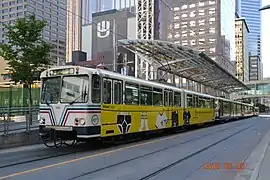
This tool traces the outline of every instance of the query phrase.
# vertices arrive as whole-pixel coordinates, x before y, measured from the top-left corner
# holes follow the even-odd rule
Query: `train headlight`
[[[79,121],[81,125],[85,125],[86,122],[84,118],[80,118]]]

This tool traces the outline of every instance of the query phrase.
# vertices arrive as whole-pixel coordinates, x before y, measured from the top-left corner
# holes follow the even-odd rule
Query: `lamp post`
[[[270,9],[270,5],[266,5],[268,6],[265,6],[259,9],[259,11],[261,11],[265,10]]]

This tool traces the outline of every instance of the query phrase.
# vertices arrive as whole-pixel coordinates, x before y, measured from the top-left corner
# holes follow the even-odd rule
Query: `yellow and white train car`
[[[40,135],[45,139],[52,139],[57,136],[63,139],[86,139],[100,137],[106,137],[146,131],[151,131],[188,125],[199,124],[210,122],[214,122],[218,116],[216,114],[216,107],[215,103],[216,97],[186,90],[160,83],[140,79],[100,69],[95,69],[76,66],[63,66],[45,70],[41,75],[40,128]],[[240,115],[237,110],[236,115]]]

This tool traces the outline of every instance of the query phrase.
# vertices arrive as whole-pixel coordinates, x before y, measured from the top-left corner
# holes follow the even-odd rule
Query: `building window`
[[[190,26],[195,26],[196,25],[195,21],[190,21]]]
[[[19,10],[23,9],[23,6],[19,6],[18,5],[17,10]]]
[[[196,16],[195,11],[191,11],[193,12],[190,12],[190,17],[195,17]]]
[[[15,11],[16,11],[16,7],[13,7],[9,9],[10,12]]]
[[[180,17],[186,18],[187,16],[187,14],[182,14],[182,16]]]
[[[201,20],[199,20],[199,25],[204,25],[205,24],[205,20],[203,19]]]
[[[209,3],[211,5],[215,4],[215,0],[210,1],[212,0],[210,0]]]
[[[174,7],[174,11],[179,11],[181,9],[178,7]]]
[[[215,8],[210,8],[209,10],[209,14],[215,14]]]
[[[177,34],[176,33],[174,37],[176,38],[179,38],[180,36],[180,34],[178,33]]]
[[[188,7],[193,8],[195,7],[195,4],[189,4],[191,5]]]
[[[175,23],[174,25],[174,29],[179,29],[180,28],[180,24],[179,23]]]
[[[199,6],[204,6],[206,4],[203,2],[199,2]]]
[[[199,39],[199,44],[204,44],[205,43],[205,39],[204,38],[200,38],[202,39]]]
[[[215,48],[210,48],[210,53],[215,53]]]
[[[10,5],[8,3],[4,3],[3,2],[2,7],[6,7]]]
[[[210,28],[209,31],[211,34],[215,33],[215,28]]]
[[[182,5],[181,9],[187,9],[187,5]]]
[[[204,10],[199,10],[199,14],[200,16],[205,15],[205,14]]]
[[[10,5],[14,5],[15,3],[15,1],[11,1],[10,4]]]
[[[168,34],[168,38],[172,38],[172,34],[170,34],[172,33]]]
[[[211,43],[214,43],[215,41],[215,39],[209,39],[210,44]]]
[[[179,20],[179,16],[175,16],[174,19],[175,20]]]
[[[214,24],[215,20],[215,17],[213,17],[209,19],[209,24],[211,24],[209,25]]]
[[[8,9],[4,9],[3,11],[2,9],[2,13],[8,13]]]
[[[188,45],[188,43],[186,42],[182,42],[183,47],[184,46]]]
[[[205,33],[204,29],[199,29],[199,33],[200,35],[205,34]]]
[[[8,19],[8,15],[4,15],[3,17],[2,15],[2,19]]]
[[[206,49],[202,48],[198,50],[201,52],[205,52],[205,50]]]

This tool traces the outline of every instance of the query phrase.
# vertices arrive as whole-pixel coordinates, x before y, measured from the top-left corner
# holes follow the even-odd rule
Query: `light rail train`
[[[147,132],[164,129],[169,129],[177,127],[185,127],[191,125],[210,123],[238,118],[254,116],[258,115],[258,108],[251,105],[218,97],[182,89],[169,85],[152,81],[148,81],[133,77],[123,75],[109,71],[77,66],[63,66],[49,69],[41,73],[40,125],[40,134],[45,144],[52,140],[79,140],[86,141],[93,138],[115,137],[120,135],[125,136],[129,134]]]

